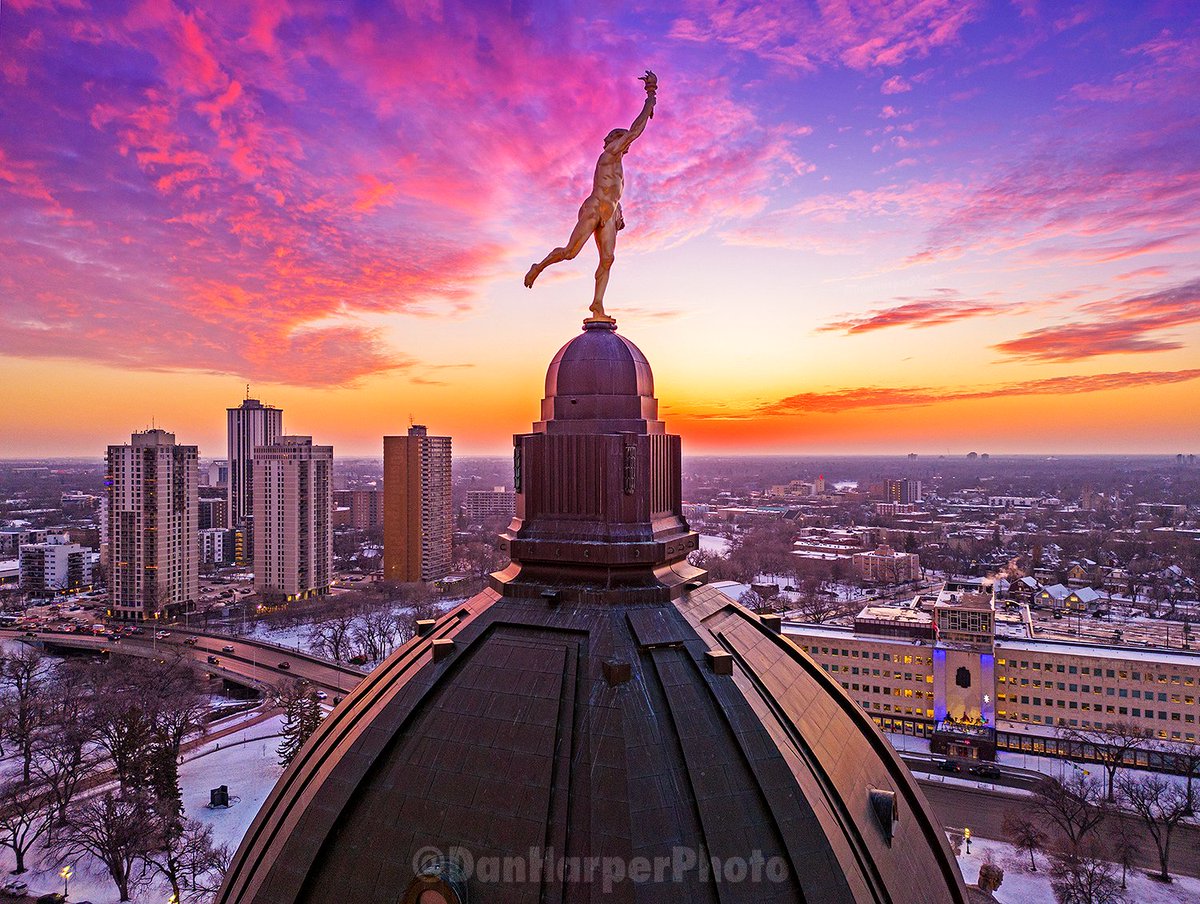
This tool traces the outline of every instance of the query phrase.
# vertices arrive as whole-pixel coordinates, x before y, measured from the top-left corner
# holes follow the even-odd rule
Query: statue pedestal
[[[601,329],[617,330],[617,322],[615,318],[605,316],[604,318],[590,317],[583,321],[583,330]]]

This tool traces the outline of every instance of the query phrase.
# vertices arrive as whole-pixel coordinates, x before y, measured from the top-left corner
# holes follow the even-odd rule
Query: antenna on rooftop
[[[246,385],[246,395],[245,397],[248,401],[250,398],[250,385],[248,382]]]

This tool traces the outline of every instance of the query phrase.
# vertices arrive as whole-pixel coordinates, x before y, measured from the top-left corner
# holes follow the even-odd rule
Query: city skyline
[[[623,5],[601,20],[582,7],[524,6],[519,17],[449,3],[405,11],[364,3],[354,15],[256,3],[212,11],[169,4],[110,4],[84,9],[20,0],[0,10],[0,246],[8,263],[1,275],[0,378],[23,393],[0,417],[1,457],[101,456],[106,445],[153,421],[220,459],[226,408],[241,401],[244,386],[347,457],[382,455],[382,439],[416,419],[453,438],[460,454],[503,454],[536,417],[546,357],[574,335],[590,301],[593,250],[549,273],[528,293],[519,279],[571,219],[604,134],[638,113],[643,68],[661,79],[657,114],[626,160],[626,222],[605,306],[653,363],[662,415],[690,453],[1194,453],[1200,336],[1200,118],[1190,104],[1200,63],[1200,26],[1186,4],[950,2],[810,8],[697,2],[650,11]]]

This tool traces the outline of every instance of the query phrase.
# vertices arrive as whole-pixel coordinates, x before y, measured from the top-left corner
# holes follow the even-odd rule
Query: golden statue
[[[648,121],[653,115],[658,84],[656,74],[646,69],[646,75],[638,77],[644,82],[647,98],[641,111],[628,129],[616,128],[604,138],[604,150],[597,161],[591,194],[580,207],[577,222],[566,244],[551,251],[541,262],[533,264],[524,278],[524,285],[530,288],[544,269],[560,261],[574,259],[582,249],[589,236],[594,236],[599,255],[599,263],[595,276],[595,294],[590,309],[592,315],[586,322],[616,322],[604,313],[603,300],[615,254],[616,233],[625,227],[620,202],[624,185],[622,160],[634,140],[641,135]]]

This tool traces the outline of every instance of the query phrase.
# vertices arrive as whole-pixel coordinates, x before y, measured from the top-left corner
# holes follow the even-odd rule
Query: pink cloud
[[[928,406],[948,402],[967,401],[1017,396],[1064,395],[1110,391],[1150,386],[1175,384],[1200,379],[1200,368],[1168,372],[1154,371],[1062,376],[979,388],[943,387],[858,387],[822,392],[799,393],[764,405],[754,411],[752,416],[773,416],[815,413],[833,414],[852,409],[879,409]],[[730,414],[720,414],[716,417],[728,417]]]
[[[1017,313],[1024,310],[1023,306],[963,298],[955,289],[938,289],[933,296],[923,298],[899,297],[900,304],[867,312],[861,315],[827,323],[818,328],[818,332],[840,332],[850,335],[897,327],[925,328],[978,317]]]
[[[772,4],[737,5],[711,0],[691,4],[688,12],[673,21],[669,35],[678,40],[699,43],[720,43],[789,68],[806,71],[834,62],[859,70],[897,65],[907,60],[924,58],[935,50],[956,43],[964,26],[977,16],[981,5],[973,0],[891,0],[884,2],[853,0],[816,7],[798,0]]]
[[[1006,355],[1031,360],[1064,362],[1111,354],[1145,353],[1183,348],[1183,342],[1163,332],[1200,322],[1200,279],[1155,292],[1086,304],[1080,309],[1082,313],[1093,315],[1096,319],[1040,328],[992,346]]]
[[[558,33],[533,31],[522,19],[485,5],[466,5],[448,20],[431,4],[366,20],[343,18],[335,8],[261,2],[191,8],[145,0],[118,16],[98,14],[72,33],[50,11],[31,10],[60,44],[26,48],[21,61],[48,82],[76,40],[136,70],[79,85],[69,72],[54,89],[61,93],[24,156],[0,156],[0,252],[7,262],[0,280],[16,326],[0,337],[0,353],[30,356],[70,356],[130,367],[195,369],[310,385],[339,384],[394,368],[417,374],[417,359],[357,318],[380,313],[434,316],[463,312],[503,267],[561,242],[588,187],[590,168],[609,128],[630,123],[641,104],[642,47],[615,32],[600,51],[581,52]],[[629,156],[622,253],[668,244],[762,210],[769,186],[812,170],[793,147],[811,128],[762,125],[724,79],[680,71],[664,76],[656,118]],[[61,139],[89,162],[85,173],[45,147]]]
[[[904,93],[912,90],[911,83],[899,75],[894,75],[887,79],[881,86],[881,93],[889,95]]]

